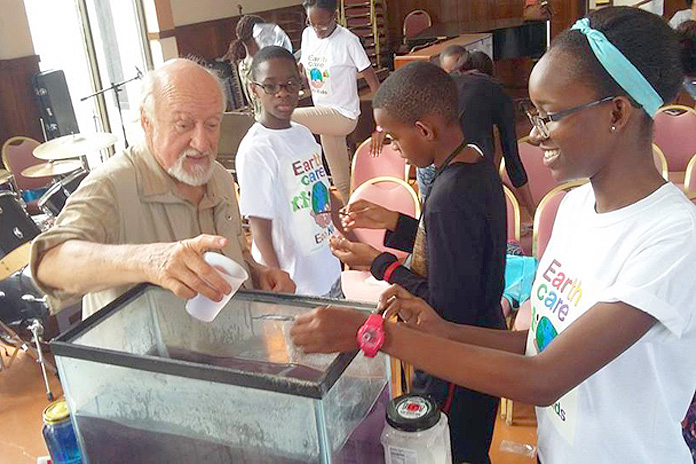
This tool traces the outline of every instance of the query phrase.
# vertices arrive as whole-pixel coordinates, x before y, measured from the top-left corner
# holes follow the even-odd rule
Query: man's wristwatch
[[[385,340],[384,320],[381,314],[372,313],[358,331],[357,336],[358,345],[366,356],[372,358],[379,352]]]

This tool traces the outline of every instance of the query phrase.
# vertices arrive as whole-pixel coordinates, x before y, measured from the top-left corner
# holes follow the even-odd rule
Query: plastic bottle
[[[386,424],[382,433],[381,441],[384,448],[386,464],[452,464],[449,427],[447,417],[439,409],[434,400],[427,396],[412,394],[408,394],[396,398],[391,401],[387,409]]]
[[[52,464],[82,464],[82,457],[71,422],[69,410],[65,399],[60,399],[51,403],[43,412],[43,417],[44,425],[42,433],[51,457]]]

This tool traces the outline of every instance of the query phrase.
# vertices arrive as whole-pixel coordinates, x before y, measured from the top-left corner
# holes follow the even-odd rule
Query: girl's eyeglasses
[[[315,25],[310,22],[308,18],[307,17],[306,24],[307,26],[312,28],[314,31],[319,32],[327,32],[331,30],[334,27],[335,19],[332,19],[330,23],[327,25]]]
[[[594,107],[606,102],[613,100],[616,96],[609,96],[604,98],[566,110],[546,115],[547,116],[540,116],[536,110],[530,105],[524,105],[523,109],[534,127],[535,127],[544,138],[548,138],[550,134],[548,126],[548,122],[557,122],[563,118],[582,110]]]

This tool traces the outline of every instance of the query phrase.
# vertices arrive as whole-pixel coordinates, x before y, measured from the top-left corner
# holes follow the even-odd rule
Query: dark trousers
[[[490,464],[488,453],[492,439],[493,431],[499,404],[499,398],[494,397],[456,386],[448,416],[452,451],[453,463]],[[416,371],[416,377],[414,381],[414,392],[429,395],[442,407],[447,399],[447,382],[441,379],[429,375],[421,371]]]

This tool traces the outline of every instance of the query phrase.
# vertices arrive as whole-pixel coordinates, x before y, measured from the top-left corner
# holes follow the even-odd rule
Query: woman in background
[[[255,15],[243,15],[236,25],[236,33],[237,39],[231,42],[227,53],[222,59],[237,64],[243,91],[247,100],[252,107],[257,118],[260,114],[261,109],[250,86],[252,81],[251,76],[251,67],[254,55],[262,48],[269,46],[281,46],[292,53],[292,44],[288,36],[278,25],[266,22],[262,17]]]

